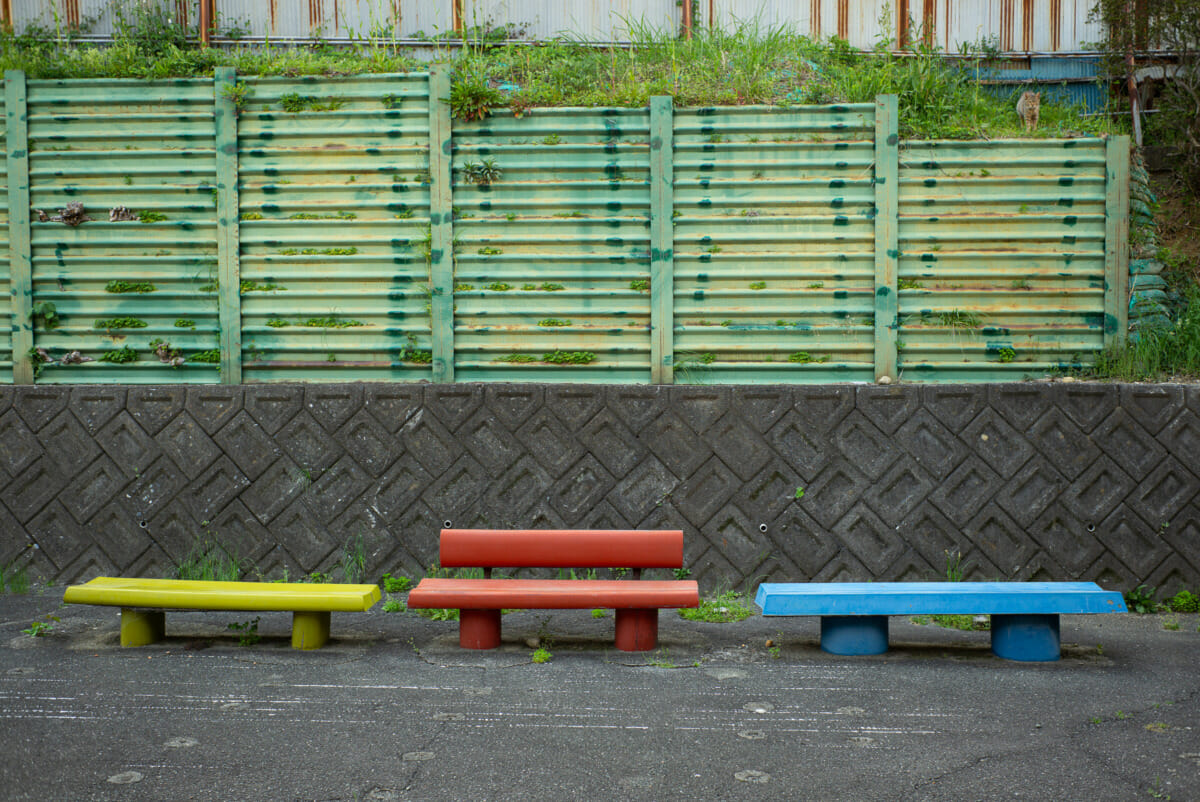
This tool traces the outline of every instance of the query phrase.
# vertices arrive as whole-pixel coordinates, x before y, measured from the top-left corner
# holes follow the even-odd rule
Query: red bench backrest
[[[636,531],[632,530],[486,530],[442,529],[440,540],[440,564],[444,567],[520,567],[673,568],[683,566],[683,532],[675,530]]]

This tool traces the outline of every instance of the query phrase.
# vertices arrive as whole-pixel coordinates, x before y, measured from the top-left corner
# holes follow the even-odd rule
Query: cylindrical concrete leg
[[[888,649],[888,617],[879,615],[865,615],[861,616],[821,616],[821,639],[820,644],[823,651],[838,655],[870,655],[886,653]]]
[[[134,647],[151,644],[160,640],[165,634],[165,613],[161,610],[149,610],[126,608],[121,609],[120,642],[123,647]]]
[[[497,609],[461,609],[460,614],[460,646],[469,649],[492,649],[498,647],[501,641],[501,611]]]
[[[629,652],[647,651],[655,648],[657,642],[658,620],[658,608],[650,609],[616,609],[615,634],[615,645],[618,650]]]
[[[991,619],[991,641],[994,654],[1004,659],[1029,662],[1038,661],[1056,661],[1060,659],[1060,627],[1058,614],[992,614]]]
[[[331,613],[327,611],[298,611],[293,613],[292,645],[293,649],[307,650],[318,649],[325,645],[329,638]]]

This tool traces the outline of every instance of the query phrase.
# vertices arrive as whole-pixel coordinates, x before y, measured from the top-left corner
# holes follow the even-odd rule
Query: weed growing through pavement
[[[1154,601],[1155,587],[1140,584],[1133,589],[1125,593],[1125,602],[1130,612],[1141,614],[1156,613],[1157,605]]]
[[[55,623],[60,622],[60,618],[51,614],[47,614],[44,620],[33,622],[30,627],[21,631],[31,637],[42,637],[53,630]]]
[[[348,584],[360,584],[366,572],[366,555],[362,536],[360,532],[348,540],[343,546],[340,562],[345,580]]]
[[[688,620],[715,623],[728,623],[740,621],[753,615],[755,611],[739,592],[729,590],[702,600],[697,608],[681,608],[678,612],[680,616]]]
[[[177,578],[185,580],[218,581],[237,581],[242,573],[241,560],[232,552],[214,539],[197,538],[188,554],[176,567]]]
[[[598,619],[607,617],[607,611],[603,609],[594,609],[590,612],[593,618]]]
[[[407,591],[411,586],[411,580],[405,576],[399,576],[393,577],[391,573],[382,574],[381,583],[385,592],[390,593],[402,593]]]
[[[1164,630],[1177,631],[1180,629],[1180,622],[1173,614],[1165,618],[1162,625]]]
[[[0,593],[7,592],[19,595],[27,594],[29,587],[29,581],[26,566],[17,566],[12,563],[0,564]]]
[[[389,597],[382,606],[383,612],[398,612],[402,611],[402,607],[399,601],[393,598]]]
[[[534,651],[531,657],[532,662],[538,664],[543,664],[549,662],[553,656],[551,652],[544,648],[539,648]]]
[[[236,633],[238,637],[239,646],[250,646],[258,643],[261,639],[258,633],[258,627],[261,617],[256,617],[253,619],[242,622],[233,622],[227,625],[228,629]]]

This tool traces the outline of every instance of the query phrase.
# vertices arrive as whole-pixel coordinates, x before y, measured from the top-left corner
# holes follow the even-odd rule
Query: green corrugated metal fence
[[[988,142],[899,142],[894,96],[859,105],[673,109],[669,98],[655,98],[649,108],[537,109],[519,118],[501,110],[480,122],[450,122],[446,72],[338,78],[246,78],[221,68],[214,79],[28,81],[17,71],[6,77],[0,273],[13,325],[0,344],[0,381],[136,383],[391,380],[405,381],[790,382],[1011,379],[1087,359],[1125,329],[1128,140],[1031,140]],[[76,227],[50,219],[74,201],[92,218]],[[28,353],[36,345],[54,361],[40,366]]]

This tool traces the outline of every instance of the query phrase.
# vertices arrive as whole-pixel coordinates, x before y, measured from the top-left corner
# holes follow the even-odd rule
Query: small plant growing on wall
[[[485,158],[480,162],[465,162],[462,167],[462,173],[465,180],[471,183],[486,186],[498,180],[501,175],[501,170],[496,164],[494,159]]]
[[[490,86],[486,77],[471,71],[462,71],[453,79],[449,100],[451,113],[454,118],[467,122],[484,119],[489,114],[492,107],[500,105],[504,99],[498,90]]]

